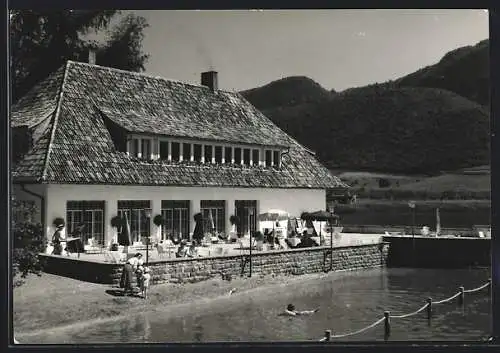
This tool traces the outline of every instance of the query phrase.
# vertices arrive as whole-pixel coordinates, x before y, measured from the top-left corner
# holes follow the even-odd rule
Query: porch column
[[[223,145],[221,147],[222,151],[221,149],[221,164],[225,164],[225,155],[226,147],[227,146]]]
[[[205,161],[205,145],[203,144],[201,144],[201,163],[204,163]]]
[[[126,144],[126,153],[128,157],[130,155],[131,147],[131,140],[129,139],[127,139]]]
[[[231,163],[234,164],[235,162],[235,147],[233,146],[231,146]]]
[[[138,150],[137,154],[138,158],[142,158],[142,138],[139,138],[138,141]]]
[[[111,219],[118,214],[117,199],[109,199],[105,201],[105,207],[104,211],[105,215],[105,223],[104,232],[105,230],[104,239],[104,245],[106,246],[111,243],[118,243],[118,239],[117,228],[112,227],[111,223]]]
[[[179,142],[179,161],[182,162],[183,160],[183,144],[184,146],[183,142]]]
[[[215,148],[216,146],[214,145],[212,145],[210,146],[211,150],[211,163],[214,164],[215,164]]]
[[[192,142],[190,145],[190,161],[193,162],[194,162],[194,145]]]
[[[253,153],[254,149],[250,148],[249,151],[249,165],[252,166],[253,166]]]
[[[168,144],[168,158],[167,156],[168,161],[171,161],[172,159],[172,143],[169,139]]]
[[[259,162],[260,166],[264,166],[266,165],[265,160],[265,150],[264,148],[260,148],[259,151]]]
[[[236,215],[235,204],[235,200],[233,199],[230,199],[226,200],[227,215],[226,216],[226,222],[225,231],[228,236],[231,229],[231,224],[229,218],[233,215],[237,216]]]
[[[161,225],[160,227],[156,226],[153,222],[154,217],[158,216],[156,215],[161,215],[161,203],[162,193],[155,193],[155,197],[152,198],[151,203],[152,214],[151,215],[151,232],[150,236],[157,237],[157,241],[161,241]]]
[[[200,212],[201,210],[200,203],[200,199],[194,199],[190,201],[190,216],[189,214],[190,220],[189,219],[190,224],[190,228],[189,241],[191,242],[193,239],[193,234],[195,227],[196,223],[194,220],[194,215]]]
[[[244,149],[242,146],[240,149],[240,157],[241,155],[240,164],[243,165],[244,163]]]
[[[271,154],[270,152],[271,156],[271,166],[274,166],[274,150],[270,150]]]

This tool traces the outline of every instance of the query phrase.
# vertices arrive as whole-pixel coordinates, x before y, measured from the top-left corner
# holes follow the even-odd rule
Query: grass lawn
[[[415,222],[417,226],[434,226],[436,221],[435,216],[436,208],[440,208],[441,223],[442,227],[455,228],[469,228],[475,225],[488,225],[491,221],[491,202],[488,200],[448,200],[444,201],[434,200],[416,200]],[[358,199],[357,203],[353,205],[340,205],[335,208],[335,212],[339,214],[341,218],[341,223],[355,225],[389,225],[400,226],[411,225],[412,221],[412,217],[407,201]]]

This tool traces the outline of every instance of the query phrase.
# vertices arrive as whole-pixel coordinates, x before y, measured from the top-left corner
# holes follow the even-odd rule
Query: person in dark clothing
[[[301,242],[295,247],[299,248],[303,248],[317,246],[319,245],[311,238],[307,232],[308,231],[304,231],[303,236]]]
[[[64,227],[64,225],[58,225],[56,230],[52,238],[52,244],[54,248],[53,250],[53,254],[56,255],[61,255],[63,249],[61,244],[62,236],[61,232]]]

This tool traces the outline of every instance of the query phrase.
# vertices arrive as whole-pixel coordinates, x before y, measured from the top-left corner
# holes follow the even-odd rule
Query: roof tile
[[[130,184],[184,186],[323,188],[335,187],[343,184],[324,167],[302,146],[275,125],[238,93],[219,91],[213,92],[207,88],[119,70],[81,63],[67,62],[66,71],[59,70],[17,103],[12,112],[12,126],[29,125],[39,136],[34,147],[16,167],[13,173],[15,178],[30,178],[50,183],[117,184],[125,185]],[[125,153],[116,151],[110,134],[103,119],[109,119],[128,131],[227,142],[288,147],[290,153],[283,155],[281,169],[256,166],[240,166],[228,164],[204,164],[187,162],[146,161],[130,157]],[[58,115],[48,119],[47,115],[55,109],[60,96]],[[54,137],[50,140],[53,123],[56,122]]]

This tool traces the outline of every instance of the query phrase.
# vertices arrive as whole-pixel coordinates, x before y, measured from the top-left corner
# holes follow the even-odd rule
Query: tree
[[[11,203],[12,216],[13,214],[11,231],[13,242],[12,265],[12,276],[14,280],[14,285],[18,286],[23,283],[23,279],[27,277],[30,273],[40,275],[43,268],[43,264],[38,255],[40,253],[45,251],[46,244],[46,240],[43,233],[43,229],[42,225],[33,221],[36,210],[34,203],[12,200]]]
[[[63,65],[67,60],[86,61],[89,47],[97,44],[82,37],[92,31],[99,33],[107,28],[109,40],[103,45],[98,45],[98,60],[102,59],[104,65],[131,71],[139,71],[144,70],[144,65],[149,56],[142,52],[143,29],[148,26],[146,19],[131,14],[122,19],[120,23],[112,30],[108,29],[112,19],[120,12],[116,10],[68,10],[48,11],[16,10],[11,12],[10,31],[11,64],[12,82],[12,98],[13,102],[26,93],[36,84]]]

